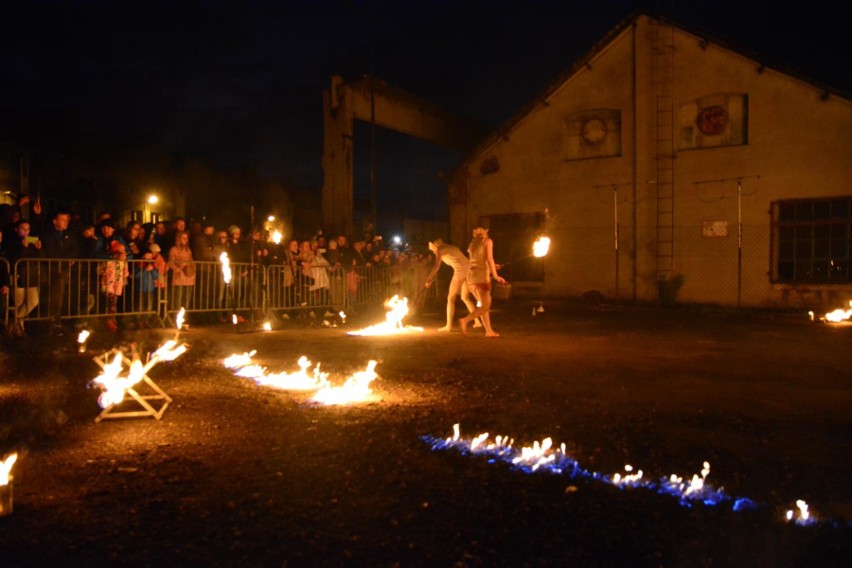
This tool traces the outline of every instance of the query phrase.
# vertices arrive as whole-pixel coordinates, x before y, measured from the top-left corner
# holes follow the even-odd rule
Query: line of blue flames
[[[484,456],[489,463],[504,462],[512,468],[529,474],[540,472],[569,476],[570,478],[589,479],[613,485],[619,488],[640,488],[675,497],[683,507],[692,507],[696,502],[709,506],[715,506],[729,503],[733,511],[745,511],[758,509],[763,506],[745,497],[730,497],[721,488],[717,489],[705,481],[710,466],[705,463],[705,470],[697,486],[675,476],[655,480],[642,478],[641,474],[609,475],[584,469],[578,461],[566,454],[564,445],[551,449],[549,444],[540,446],[536,443],[532,452],[514,449],[512,440],[498,436],[495,442],[489,443],[487,433],[468,440],[460,438],[456,424],[456,435],[447,439],[426,435],[419,437],[434,450],[454,450],[463,455]],[[800,515],[788,520],[800,526],[814,525],[817,521],[813,515]]]

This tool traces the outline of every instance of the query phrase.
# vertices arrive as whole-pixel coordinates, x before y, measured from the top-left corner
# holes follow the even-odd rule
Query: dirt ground
[[[77,353],[74,336],[42,336],[3,345],[0,355],[0,456],[19,451],[14,473],[14,513],[0,519],[0,564],[7,566],[196,566],[852,566],[852,485],[849,481],[852,386],[852,326],[811,323],[805,314],[736,313],[714,310],[595,306],[550,302],[533,318],[530,301],[496,305],[493,317],[501,338],[435,332],[443,316],[439,308],[417,314],[405,323],[426,326],[425,333],[392,338],[350,336],[345,333],[383,319],[382,311],[349,319],[343,327],[322,326],[321,318],[283,320],[273,332],[255,332],[250,326],[194,326],[180,336],[191,348],[177,361],[156,365],[149,376],[174,399],[160,421],[149,418],[95,421],[98,391],[86,387],[100,370],[91,357],[120,344],[152,352],[173,330],[92,335],[86,355]],[[712,464],[707,483],[760,504],[755,511],[734,512],[730,505],[682,507],[672,496],[547,473],[526,474],[503,463],[450,451],[433,451],[421,436],[450,436],[455,422],[467,438],[483,432],[509,435],[521,446],[550,436],[586,469],[611,474],[631,464],[653,478],[699,473],[705,460]],[[223,368],[223,357],[253,349],[269,371],[294,371],[299,356],[306,355],[337,380],[377,359],[376,401],[360,405],[330,408],[309,403],[307,395],[262,387]],[[781,520],[797,499],[804,499],[821,521],[805,528]]]

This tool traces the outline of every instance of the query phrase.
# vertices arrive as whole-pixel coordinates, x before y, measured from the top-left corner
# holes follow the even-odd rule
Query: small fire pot
[[[10,476],[8,485],[0,485],[0,517],[6,516],[11,514],[13,510],[13,481]]]

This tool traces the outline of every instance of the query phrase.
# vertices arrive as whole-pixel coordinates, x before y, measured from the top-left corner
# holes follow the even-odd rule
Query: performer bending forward
[[[468,315],[460,319],[462,331],[467,333],[467,324],[476,318],[481,318],[486,331],[486,337],[497,337],[500,335],[494,331],[491,325],[489,310],[492,302],[491,291],[491,278],[504,285],[507,281],[497,274],[497,270],[493,257],[493,241],[489,238],[487,229],[480,227],[473,229],[473,238],[468,247],[469,265],[467,283],[480,305]]]
[[[433,268],[426,280],[425,287],[430,287],[433,282],[442,262],[453,268],[453,276],[449,286],[446,313],[447,318],[445,326],[438,331],[451,331],[454,315],[456,298],[461,292],[461,299],[467,307],[469,312],[473,312],[475,307],[470,297],[469,289],[466,280],[468,274],[469,264],[468,259],[460,249],[453,245],[445,244],[440,238],[428,243],[429,248],[437,257]]]

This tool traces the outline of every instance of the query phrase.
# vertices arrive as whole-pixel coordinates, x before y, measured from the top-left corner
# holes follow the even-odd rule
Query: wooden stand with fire
[[[151,416],[159,421],[166,409],[173,399],[167,394],[145,373],[139,381],[125,390],[126,394],[140,405],[143,410],[129,411],[117,411],[117,408],[127,401],[126,397],[120,403],[107,405],[94,421],[97,423],[105,419],[134,418]],[[103,369],[116,355],[120,354],[125,365],[129,368],[132,362],[119,350],[114,349],[92,359]],[[155,394],[142,394],[136,389],[145,383]],[[158,410],[149,401],[164,401]]]

